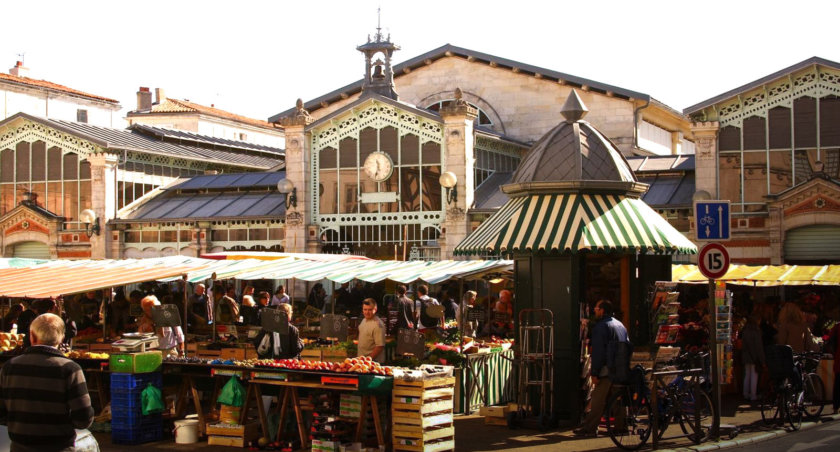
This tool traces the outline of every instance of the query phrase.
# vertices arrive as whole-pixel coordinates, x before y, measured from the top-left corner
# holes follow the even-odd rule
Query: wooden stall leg
[[[361,402],[359,422],[357,426],[356,434],[355,439],[356,442],[361,442],[362,438],[362,435],[364,427],[364,422],[367,411],[368,403],[369,403],[368,396],[362,396]]]
[[[296,388],[290,387],[289,389],[291,392],[291,398],[293,405],[294,410],[297,420],[296,420],[302,448],[306,447],[307,443],[308,436],[306,426],[305,427],[302,411],[299,404],[299,400]]]
[[[372,414],[379,447],[385,445],[384,436],[381,425],[377,398],[372,395],[363,396],[369,398]]]
[[[189,397],[189,384],[186,379],[182,380],[177,393],[176,410],[175,416],[179,419],[183,418],[185,414],[187,398]]]
[[[242,408],[241,406],[241,411],[239,419],[239,425],[245,425],[249,408],[250,402],[249,404],[251,398],[253,394],[253,389],[251,384],[247,383],[246,382],[247,386],[246,393],[244,402]]]
[[[280,411],[276,441],[280,441],[283,436],[283,430],[285,425],[285,421],[287,410],[287,406],[292,388],[287,387],[283,389],[283,396],[280,400]]]
[[[206,436],[206,418],[202,408],[201,403],[200,397],[193,378],[189,376],[185,377],[188,382],[199,422],[199,432],[200,436]]]
[[[214,419],[219,419],[219,413],[217,400],[222,384],[222,379],[216,377],[214,380],[214,387],[210,401],[210,405],[208,413],[209,416]]]
[[[267,417],[264,410],[264,404],[262,399],[262,395],[261,388],[259,384],[252,384],[249,386],[254,388],[254,393],[256,400],[262,433],[262,437],[268,438],[269,433]]]

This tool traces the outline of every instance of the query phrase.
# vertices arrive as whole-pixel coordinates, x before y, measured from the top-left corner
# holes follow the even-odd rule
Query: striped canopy
[[[697,254],[696,246],[641,200],[618,195],[564,193],[566,194],[540,194],[514,198],[509,201],[456,247],[453,253],[460,255],[533,251],[578,253],[582,251],[601,252],[640,252]]]
[[[755,266],[732,264],[727,273],[718,279],[733,284],[756,286],[807,285],[840,285],[840,265],[809,266],[789,265],[775,265]],[[707,279],[699,270],[696,265],[672,265],[672,280],[683,283],[706,283]]]

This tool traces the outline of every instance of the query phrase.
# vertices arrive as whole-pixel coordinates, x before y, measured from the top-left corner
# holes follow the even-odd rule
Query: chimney
[[[14,67],[9,70],[9,73],[14,76],[23,77],[28,77],[29,73],[29,69],[23,66],[23,62],[17,61]]]
[[[152,94],[148,87],[140,87],[137,93],[137,111],[150,111],[152,106]]]
[[[156,104],[160,105],[160,104],[164,103],[167,99],[166,95],[165,94],[165,90],[162,88],[156,88],[155,90]]]

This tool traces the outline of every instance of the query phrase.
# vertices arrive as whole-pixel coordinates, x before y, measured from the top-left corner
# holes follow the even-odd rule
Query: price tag
[[[424,358],[425,348],[425,338],[423,334],[411,329],[400,329],[397,338],[397,342],[396,355],[410,355],[420,359]]]
[[[168,305],[154,306],[152,308],[152,316],[155,327],[176,327],[181,326],[180,312],[177,306],[166,304]]]
[[[472,321],[478,321],[482,322],[487,320],[487,312],[485,308],[481,307],[470,307],[467,313],[467,320]]]
[[[349,319],[344,315],[326,314],[321,318],[320,331],[320,337],[325,339],[330,338],[334,338],[341,342],[346,341],[348,335]]]
[[[263,309],[261,312],[261,327],[266,331],[283,335],[289,335],[289,326],[287,314],[284,310],[276,309]]]
[[[316,321],[320,319],[321,313],[319,309],[312,306],[307,306],[303,313],[303,317],[308,320],[312,321]]]

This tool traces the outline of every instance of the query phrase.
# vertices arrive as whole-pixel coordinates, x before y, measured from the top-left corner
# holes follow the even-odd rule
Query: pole
[[[187,274],[182,275],[183,287],[183,295],[184,311],[183,330],[185,337],[188,332],[188,325],[189,321],[188,314],[189,316],[188,295],[188,285]]]
[[[708,284],[709,296],[709,301],[713,311],[710,332],[710,350],[712,373],[712,394],[713,418],[710,433],[711,438],[716,441],[720,436],[720,381],[718,357],[719,357],[717,335],[717,308],[715,294],[715,280],[710,279]]]

